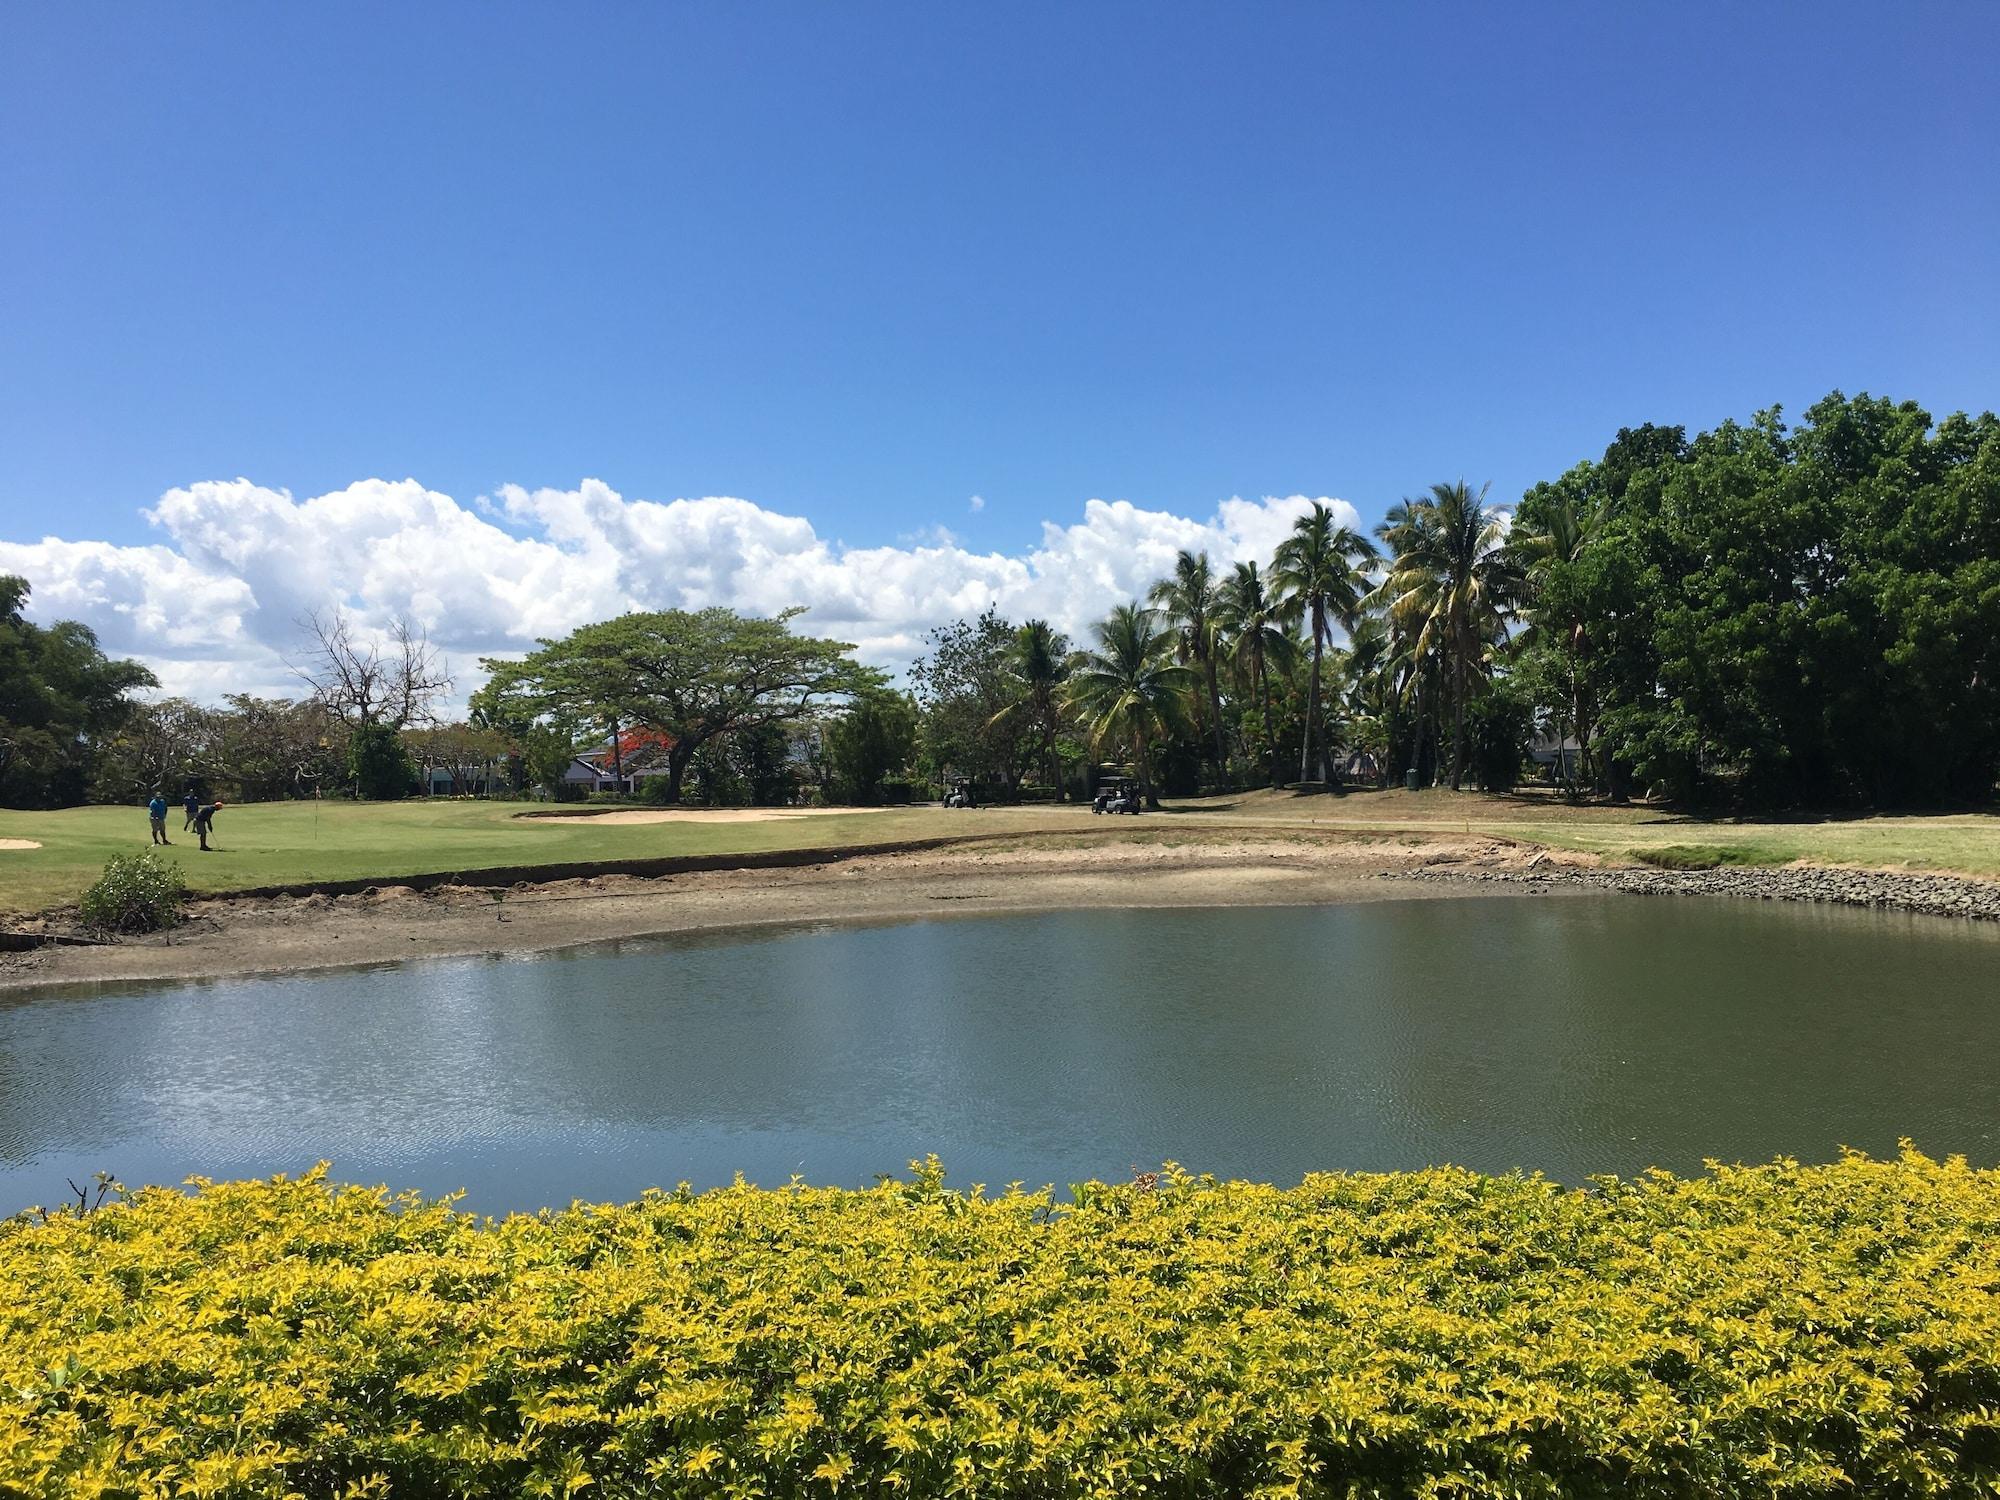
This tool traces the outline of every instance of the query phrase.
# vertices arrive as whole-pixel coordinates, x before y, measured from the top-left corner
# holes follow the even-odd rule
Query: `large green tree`
[[[883,801],[882,781],[908,767],[917,747],[918,716],[916,705],[908,695],[879,684],[855,693],[845,711],[832,718],[825,728],[824,749],[834,800],[859,805],[874,805]]]
[[[1623,429],[1602,456],[1526,493],[1512,546],[1532,587],[1520,674],[1595,747],[1592,771],[1617,796],[1630,779],[1674,796],[1754,805],[1938,805],[1990,799],[2000,760],[2000,419],[1957,415],[1936,423],[1915,403],[1833,393],[1791,428],[1775,408],[1687,439],[1679,428]]]
[[[422,774],[423,789],[428,796],[433,790],[433,773],[441,772],[450,778],[450,793],[464,796],[505,763],[514,746],[509,736],[497,729],[477,723],[459,721],[433,724],[403,731],[402,740],[412,762]]]
[[[215,712],[215,779],[234,788],[238,800],[249,801],[308,796],[340,784],[348,758],[349,726],[317,698],[297,701],[238,694],[226,697],[224,709]]]
[[[31,591],[26,578],[0,574],[0,807],[39,808],[70,805],[85,800],[101,748],[133,711],[132,693],[158,685],[151,672],[137,662],[107,657],[90,628],[72,620],[39,627],[24,616]]]
[[[990,608],[974,620],[959,619],[925,633],[925,649],[908,671],[921,714],[920,733],[924,757],[933,773],[1002,781],[1011,790],[1018,787],[1034,744],[1029,718],[1003,712],[1018,702],[1026,686],[1016,667],[1016,628]]]
[[[1578,747],[1577,788],[1582,791],[1609,779],[1610,765],[1600,763],[1596,744],[1609,679],[1617,665],[1620,636],[1637,645],[1623,625],[1637,599],[1623,549],[1606,544],[1634,477],[1681,462],[1689,452],[1684,428],[1648,426],[1620,430],[1601,459],[1580,463],[1555,480],[1530,487],[1517,509],[1506,546],[1515,557],[1525,592],[1526,627],[1518,639],[1515,669],[1534,686],[1555,737],[1574,736]]]
[[[224,763],[221,754],[222,729],[228,714],[207,709],[184,698],[174,697],[135,705],[116,731],[107,736],[93,766],[91,797],[96,802],[145,801],[157,790],[176,800],[184,788],[195,786],[210,790],[219,782]]]
[[[747,731],[804,719],[877,682],[878,676],[854,661],[850,644],[800,635],[790,628],[797,608],[771,618],[743,616],[725,608],[634,613],[583,627],[558,641],[544,641],[521,662],[490,660],[481,663],[492,675],[485,707],[498,718],[551,718],[565,723],[650,729],[667,739],[665,800],[678,801],[688,766],[703,748]]]
[[[1616,510],[1598,540],[1550,578],[1589,633],[1614,790],[1626,765],[1642,782],[1684,797],[1721,798],[1756,805],[1925,805],[1989,799],[2000,764],[2000,418],[1957,415],[1936,424],[1917,404],[1836,393],[1810,408],[1794,430],[1775,409],[1679,443],[1624,432],[1596,467],[1596,481],[1617,493]]]

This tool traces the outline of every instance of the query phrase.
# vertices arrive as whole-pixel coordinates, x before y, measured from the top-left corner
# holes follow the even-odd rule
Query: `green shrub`
[[[141,853],[112,856],[99,879],[80,896],[80,914],[88,926],[108,932],[138,933],[162,930],[180,922],[187,893],[185,881],[179,867],[162,859],[150,850]]]
[[[1068,1205],[1043,1194],[946,1192],[935,1164],[879,1188],[687,1191],[490,1222],[435,1202],[302,1178],[143,1191],[92,1214],[0,1222],[0,1493],[39,1496],[1026,1496],[1603,1497],[1990,1495],[2000,1472],[2000,1174],[1914,1155],[1561,1186],[1459,1171],[1311,1177],[1293,1190],[1165,1175],[1118,1187],[1083,1186]]]
[[[1680,870],[1707,870],[1726,865],[1755,866],[1773,862],[1757,851],[1724,845],[1701,845],[1687,844],[1635,850],[1632,856],[1640,862],[1660,868]]]
[[[1470,704],[1466,715],[1467,769],[1481,789],[1491,792],[1509,792],[1518,784],[1524,764],[1529,761],[1529,743],[1533,733],[1533,705],[1515,684],[1496,683]],[[1448,745],[1444,752],[1448,760],[1451,752]]]

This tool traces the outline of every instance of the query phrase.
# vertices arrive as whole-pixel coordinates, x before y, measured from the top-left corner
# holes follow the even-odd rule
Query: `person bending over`
[[[222,802],[218,801],[212,804],[204,804],[198,807],[193,822],[194,829],[200,842],[200,849],[206,852],[212,850],[207,838],[211,834],[214,815],[224,806]]]

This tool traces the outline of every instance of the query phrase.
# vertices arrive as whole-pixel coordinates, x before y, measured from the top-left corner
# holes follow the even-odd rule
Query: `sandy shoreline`
[[[47,985],[277,973],[435,957],[536,952],[616,939],[738,927],[823,921],[878,921],[1061,909],[1316,904],[1540,893],[1538,889],[1384,879],[1446,864],[1505,870],[1551,859],[1546,852],[1479,838],[1339,839],[1243,836],[1222,839],[1106,842],[1059,838],[863,856],[796,868],[707,871],[663,877],[607,876],[504,888],[447,887],[420,893],[391,883],[361,895],[209,899],[191,906],[189,922],[172,933],[97,947],[48,947],[0,957],[0,992]]]

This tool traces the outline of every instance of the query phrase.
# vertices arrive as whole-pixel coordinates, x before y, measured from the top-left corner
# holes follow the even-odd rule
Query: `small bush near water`
[[[187,893],[184,877],[178,868],[150,852],[116,856],[108,861],[101,877],[80,898],[81,917],[90,927],[109,932],[140,933],[160,930],[179,923]]]
[[[1729,865],[1746,866],[1766,865],[1776,862],[1756,851],[1721,845],[1703,845],[1683,844],[1633,850],[1632,857],[1638,861],[1658,868],[1682,870],[1709,870]]]
[[[1293,1190],[1165,1175],[1053,1202],[1047,1194],[948,1193],[934,1164],[868,1191],[734,1188],[488,1221],[436,1202],[298,1178],[145,1191],[89,1215],[0,1222],[0,1492],[12,1496],[1171,1496],[1482,1497],[1945,1496],[1993,1494],[2000,1460],[2000,1174],[1908,1153],[1900,1160],[1736,1168],[1566,1189],[1542,1180],[1445,1170],[1378,1176],[1313,1176]]]

